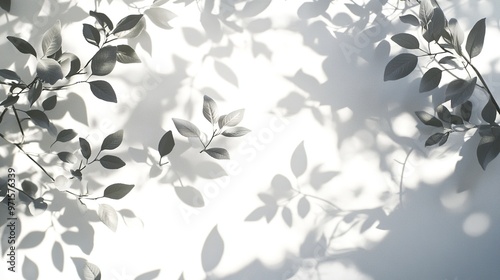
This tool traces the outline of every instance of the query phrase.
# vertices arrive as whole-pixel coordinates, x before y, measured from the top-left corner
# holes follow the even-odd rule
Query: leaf
[[[76,74],[77,74],[80,69],[81,63],[79,58],[75,55],[71,53],[63,53],[59,59],[58,61],[59,61],[64,72],[66,72],[66,77],[68,78]]]
[[[414,26],[420,26],[420,22],[418,18],[415,16],[411,14],[406,14],[408,15],[403,15],[399,17],[402,22],[405,23],[410,24]]]
[[[57,154],[60,160],[64,162],[72,164],[76,163],[77,159],[76,156],[69,152],[62,151],[64,152],[60,152]]]
[[[45,111],[49,111],[55,108],[55,107],[57,103],[57,95],[54,95],[47,98],[47,99],[42,102],[42,106]]]
[[[218,118],[218,110],[216,102],[213,99],[206,95],[204,95],[203,112],[204,117],[212,124],[215,124]]]
[[[126,165],[124,161],[119,158],[119,157],[111,155],[106,155],[99,159],[99,161],[104,168],[109,169],[118,169],[123,167]]]
[[[304,142],[303,140],[296,148],[291,158],[291,168],[293,173],[297,178],[304,174],[307,168],[307,155],[305,151]]]
[[[212,148],[204,150],[207,154],[216,159],[230,159],[230,157],[228,151],[222,148]]]
[[[51,146],[55,144],[57,142],[67,142],[71,140],[77,136],[77,134],[74,130],[70,129],[67,129],[60,131],[57,136],[55,141],[54,142]]]
[[[407,53],[403,53],[398,55],[391,60],[386,66],[384,73],[384,81],[397,80],[406,76],[410,74],[415,68],[418,62],[418,57],[412,54]]]
[[[240,109],[230,113],[227,115],[221,116],[219,119],[219,128],[221,128],[225,126],[229,126],[232,127],[238,125],[242,120],[244,116],[244,109]]]
[[[494,124],[496,119],[497,113],[496,108],[490,98],[484,107],[481,113],[482,118],[487,122],[491,124]]]
[[[174,142],[173,134],[171,130],[169,130],[164,134],[160,140],[158,146],[158,150],[161,158],[171,153],[175,145],[175,140]]]
[[[441,8],[437,7],[433,10],[432,14],[432,18],[427,27],[427,29],[425,33],[424,31],[423,37],[429,42],[434,41],[438,42],[445,30],[446,20],[443,12]]]
[[[45,237],[45,232],[43,231],[32,231],[26,234],[26,235],[21,241],[19,245],[18,249],[28,249],[36,247],[41,244]],[[16,242],[17,244],[17,239]]]
[[[111,150],[115,149],[121,145],[123,138],[123,130],[119,130],[105,137],[105,138],[102,143],[101,147],[101,151],[104,150]]]
[[[20,82],[21,80],[21,78],[13,71],[6,69],[0,69],[0,77],[3,77],[4,79],[18,81]]]
[[[82,179],[83,174],[82,174],[81,170],[77,169],[79,170],[70,170],[71,175],[78,179],[80,182]]]
[[[55,241],[53,246],[51,252],[52,261],[55,267],[61,272],[63,271],[64,267],[64,251],[62,246],[60,242],[56,241]]]
[[[128,194],[134,187],[134,185],[129,185],[120,183],[116,183],[109,186],[104,190],[104,194],[103,197],[104,197],[117,200],[122,198]]]
[[[426,125],[430,126],[439,127],[443,127],[443,125],[441,121],[435,117],[428,113],[423,111],[419,111],[415,112],[416,116],[420,119],[420,121]]]
[[[292,213],[290,209],[291,208],[289,208],[285,206],[282,210],[282,217],[284,221],[288,226],[288,227],[292,227],[292,221],[293,221],[292,217]]]
[[[91,153],[91,149],[90,145],[87,140],[86,140],[83,138],[79,138],[80,149],[83,156],[85,158],[88,160],[90,157]]]
[[[404,33],[401,33],[391,36],[391,40],[398,44],[400,46],[407,49],[419,49],[420,45],[418,39],[414,36],[410,34]]]
[[[28,180],[26,180],[21,183],[22,189],[25,193],[32,197],[34,197],[36,194],[38,190],[38,186],[36,185],[32,182]]]
[[[98,81],[93,81],[89,82],[91,92],[98,98],[104,101],[116,103],[117,102],[117,98],[113,88],[112,87],[107,81],[101,80],[96,80]]]
[[[439,105],[436,109],[437,114],[440,119],[445,122],[451,122],[451,114],[447,107],[443,106],[444,105]]]
[[[253,0],[249,1],[246,1],[246,3],[242,10],[238,14],[239,16],[244,17],[254,17],[261,13],[269,6],[272,1],[270,0]]]
[[[100,280],[101,278],[101,273],[99,268],[95,265],[89,262],[88,261],[85,265],[83,272],[83,276],[84,280]]]
[[[202,11],[204,12],[201,12],[200,21],[208,37],[209,38],[214,42],[220,42],[222,38],[223,34],[220,22],[217,16],[214,15],[206,11]]]
[[[43,58],[38,61],[36,72],[40,79],[52,85],[56,83],[56,82],[64,77],[61,66],[56,60],[48,58]]]
[[[41,214],[45,212],[46,209],[47,211],[48,206],[43,197],[38,197],[30,202],[28,206],[28,208],[32,216],[36,216]]]
[[[219,264],[224,252],[224,242],[220,234],[216,225],[211,231],[208,235],[204,243],[201,254],[201,258],[203,270],[207,273],[211,271]]]
[[[100,32],[94,26],[87,24],[84,23],[83,26],[83,35],[86,41],[91,44],[95,46],[99,47],[101,37],[100,36]]]
[[[480,164],[483,170],[485,170],[487,166],[491,161],[497,157],[500,151],[500,143],[499,139],[494,136],[491,136],[487,135],[482,137],[478,145],[477,150],[477,157]]]
[[[15,46],[17,50],[24,54],[30,54],[34,56],[35,57],[37,57],[36,51],[30,43],[21,38],[16,37],[12,36],[7,36],[7,39]]]
[[[440,142],[445,136],[445,134],[443,133],[436,133],[432,135],[426,140],[425,144],[426,148],[427,146],[431,146],[436,144]]]
[[[232,127],[234,128],[229,128],[222,132],[222,135],[228,137],[240,137],[245,135],[250,132],[252,131],[248,129],[243,127]]]
[[[424,26],[427,26],[431,19],[434,11],[434,7],[430,0],[423,0],[420,2],[419,13],[419,17],[422,22],[423,27]]]
[[[42,41],[42,49],[45,57],[51,56],[61,49],[62,42],[61,31],[61,24],[59,20],[53,25],[55,26],[52,27],[44,33]]]
[[[460,66],[457,62],[455,57],[453,56],[446,56],[442,58],[437,62],[440,64],[447,64],[453,67],[457,68],[461,67]]]
[[[195,125],[188,121],[180,119],[174,118],[172,119],[176,128],[181,135],[187,137],[198,137],[200,136],[200,132],[198,128]]]
[[[142,17],[138,22],[132,29],[125,31],[120,32],[114,35],[118,37],[118,38],[122,38],[131,39],[136,38],[140,35],[142,34],[146,27],[146,18]],[[145,42],[139,43],[144,47]],[[146,35],[150,41],[149,35],[146,34]],[[148,46],[149,49],[152,46]],[[151,50],[148,51],[151,53]]]
[[[89,14],[90,16],[94,17],[97,21],[103,28],[107,28],[108,30],[112,30],[114,27],[112,22],[107,15],[94,11],[90,11]]]
[[[112,34],[116,34],[123,31],[127,31],[130,30],[136,26],[138,22],[142,19],[143,15],[141,14],[137,14],[133,15],[129,15],[125,17],[119,21],[116,27],[113,31]]]
[[[9,95],[5,100],[0,103],[0,106],[8,107],[9,106],[16,104],[19,98],[19,95]]]
[[[22,274],[24,279],[38,279],[39,277],[39,271],[38,267],[36,263],[26,256],[24,256],[24,260],[22,264]]]
[[[226,65],[218,61],[214,61],[214,67],[216,71],[223,79],[237,87],[239,86],[238,79],[236,75],[232,69]]]
[[[464,40],[464,33],[460,26],[455,18],[453,18],[449,20],[448,27],[450,31],[451,38],[451,42],[456,52],[460,55],[462,55],[462,50],[461,46]]]
[[[0,0],[0,7],[5,10],[5,11],[10,12],[11,6],[11,0]]]
[[[118,221],[118,215],[115,209],[109,205],[105,204],[99,204],[98,211],[98,215],[101,221],[109,228],[114,232],[116,232]]]
[[[252,211],[245,219],[245,221],[257,221],[265,217],[267,212],[266,209],[268,209],[264,206],[261,206]]]
[[[438,68],[435,67],[430,69],[423,75],[420,83],[419,92],[426,92],[438,87],[442,77],[442,72],[443,71]]]
[[[118,45],[117,48],[117,60],[118,62],[126,64],[131,63],[140,63],[141,61],[140,59],[133,48],[127,45]]]
[[[467,38],[466,45],[466,50],[469,55],[471,59],[476,56],[480,54],[482,50],[484,42],[486,28],[485,21],[485,17],[477,22],[476,23],[471,30]]]
[[[176,18],[177,16],[176,14],[166,9],[157,7],[154,7],[147,9],[144,13],[154,24],[163,29],[172,29],[172,28],[169,23],[172,19]]]
[[[196,188],[189,186],[185,186],[183,187],[174,187],[175,192],[179,199],[186,204],[193,207],[202,207],[205,205],[203,197],[200,191],[199,192]]]
[[[50,125],[49,120],[45,113],[43,111],[37,110],[28,110],[30,111],[26,111],[26,113],[35,124],[35,125],[48,129]]]
[[[91,70],[93,75],[102,76],[108,75],[114,68],[116,64],[117,58],[117,46],[107,46],[102,48],[96,53],[92,59],[91,66]]]
[[[305,218],[309,212],[311,207],[309,200],[304,196],[302,196],[298,203],[297,208],[298,213],[301,218]]]
[[[465,79],[457,79],[449,83],[447,87],[445,92],[446,100],[451,100],[451,104],[452,108],[460,105],[465,102],[471,97],[476,85],[477,77],[472,78],[474,79],[463,80]]]

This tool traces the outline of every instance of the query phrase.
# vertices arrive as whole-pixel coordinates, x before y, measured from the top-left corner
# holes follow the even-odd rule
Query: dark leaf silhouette
[[[175,140],[174,142],[173,134],[171,130],[169,130],[164,134],[160,140],[158,147],[158,150],[161,158],[169,154],[173,149],[175,145]]]
[[[43,197],[39,197],[30,202],[28,206],[28,210],[29,210],[32,216],[36,216],[41,214],[46,210],[48,206]]]
[[[500,143],[499,139],[494,136],[496,135],[486,135],[481,137],[481,139],[477,148],[477,157],[481,167],[485,170],[487,166],[491,161],[497,157],[500,152]]]
[[[211,149],[206,149],[205,152],[212,157],[216,159],[231,159],[227,150],[222,148],[209,148]]]
[[[23,191],[27,194],[32,197],[35,196],[38,190],[38,187],[32,182],[28,180],[26,180],[21,183],[21,184]]]
[[[483,18],[476,23],[471,30],[467,38],[466,45],[466,50],[469,55],[471,59],[476,56],[480,54],[482,50],[484,42],[486,27],[485,22],[485,18]]]
[[[126,165],[124,161],[119,158],[119,157],[111,155],[106,155],[99,159],[99,161],[104,168],[111,169],[118,169],[123,167]]]
[[[106,46],[97,52],[92,59],[91,68],[92,74],[98,76],[103,76],[107,75],[112,72],[116,64],[117,58],[117,46]]]
[[[446,142],[447,138],[448,138],[448,134],[440,133],[436,133],[432,135],[426,140],[425,145],[426,147],[429,146],[435,145],[442,142],[440,141],[442,141]],[[440,145],[442,145],[441,143]]]
[[[182,187],[174,187],[176,195],[178,196],[181,201],[190,206],[195,207],[202,207],[205,205],[203,197],[200,191],[199,192],[196,188],[189,186],[186,186]]]
[[[117,200],[122,198],[125,196],[133,189],[134,185],[131,185],[119,183],[115,183],[107,187],[104,191],[104,197]]]
[[[0,7],[5,10],[5,11],[10,12],[11,6],[11,0],[1,0],[0,3]]]
[[[116,103],[117,102],[117,98],[113,88],[112,87],[107,81],[101,80],[96,80],[98,81],[93,81],[89,82],[90,88],[92,93],[98,98],[105,101],[110,102]]]
[[[115,34],[120,33],[118,32],[126,31],[130,30],[136,26],[138,22],[142,19],[143,15],[141,14],[137,14],[135,15],[129,15],[119,21],[116,26],[112,33]]]
[[[36,57],[37,57],[36,51],[30,43],[21,38],[16,37],[12,36],[7,36],[7,39],[22,53],[26,54],[30,54]]]
[[[451,105],[453,108],[460,105],[469,99],[474,91],[477,81],[477,77],[467,80],[461,79],[457,79],[449,83],[446,89],[445,94],[447,100],[451,100]]]
[[[35,124],[35,125],[48,129],[50,124],[47,116],[43,111],[37,110],[28,110],[30,111],[26,111],[26,113]]]
[[[133,48],[127,45],[118,45],[117,48],[117,61],[121,63],[127,64],[128,63],[140,63],[141,61],[140,59]]]
[[[39,59],[36,70],[38,75],[40,79],[52,85],[64,77],[61,66],[56,60],[48,58]]]
[[[420,83],[419,92],[426,92],[438,87],[441,80],[442,74],[442,70],[438,68],[435,67],[430,69],[423,75]]]
[[[386,66],[384,73],[384,81],[397,80],[406,76],[410,74],[415,68],[418,62],[418,57],[412,54],[407,53],[403,53],[398,55],[391,60]]]
[[[66,129],[59,132],[54,143],[57,142],[67,142],[71,140],[77,136],[77,134],[74,130],[70,129]]]
[[[438,119],[430,114],[426,112],[421,111],[417,111],[416,113],[415,111],[416,116],[420,119],[420,121],[426,125],[430,126],[439,127],[443,127],[443,123]]]
[[[472,113],[472,103],[471,101],[467,101],[461,105],[460,110],[462,118],[466,121],[469,121]]]
[[[420,22],[418,18],[413,15],[409,14],[408,15],[404,15],[399,17],[402,22],[405,23],[410,24],[414,26],[420,26]]]
[[[0,105],[6,107],[11,106],[15,104],[16,104],[19,99],[19,95],[9,95],[6,99],[1,102]]]
[[[76,163],[77,159],[77,157],[71,153],[69,152],[60,152],[57,154],[60,160],[64,162],[73,164]]]
[[[86,41],[91,44],[95,46],[99,47],[100,41],[100,32],[94,26],[87,24],[83,24],[83,35]]]
[[[219,264],[224,252],[224,242],[218,231],[217,224],[211,231],[208,235],[204,243],[201,254],[203,271],[210,272]]]
[[[66,75],[67,79],[68,78],[76,74],[77,74],[80,69],[81,63],[79,58],[75,55],[71,53],[63,53],[59,59],[59,63],[61,64],[62,68],[67,70]]]
[[[492,124],[495,123],[497,112],[495,107],[490,98],[488,101],[481,112],[481,115],[483,119],[487,122]],[[470,119],[470,114],[469,117]]]
[[[89,14],[90,16],[94,17],[101,26],[101,27],[106,28],[109,30],[111,30],[115,27],[114,26],[112,22],[107,15],[94,11],[90,11]]]
[[[83,138],[79,138],[80,149],[83,157],[87,159],[87,161],[90,157],[91,153],[91,149],[90,145],[87,140],[86,140]]]
[[[410,34],[405,33],[401,33],[392,36],[391,39],[400,46],[407,49],[419,49],[420,45],[418,39],[414,36]]]
[[[42,102],[42,106],[45,111],[49,111],[53,109],[54,109],[57,104],[57,97],[58,96],[54,95],[47,98],[47,99]]]
[[[102,143],[101,147],[101,151],[104,150],[111,150],[115,149],[121,145],[123,138],[123,130],[119,130],[105,137],[105,138]]]
[[[21,79],[14,71],[6,69],[0,69],[0,77],[3,77],[4,79],[17,81],[21,81]]]
[[[291,158],[291,163],[290,163],[292,171],[295,176],[295,177],[299,177],[304,174],[307,168],[307,155],[305,151],[304,142],[302,141],[296,148]]]

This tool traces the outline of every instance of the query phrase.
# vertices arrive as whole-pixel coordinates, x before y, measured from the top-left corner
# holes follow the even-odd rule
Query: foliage
[[[500,108],[491,91],[478,69],[473,63],[473,58],[479,55],[483,48],[486,31],[486,22],[484,18],[477,21],[466,37],[457,20],[453,18],[447,19],[437,0],[421,0],[420,4],[418,18],[411,14],[400,16],[400,21],[419,27],[420,33],[418,38],[411,33],[402,33],[392,36],[391,40],[405,49],[414,50],[421,54],[407,53],[399,54],[389,61],[384,72],[384,81],[390,81],[400,79],[410,74],[422,60],[428,61],[427,68],[420,81],[419,92],[427,92],[435,89],[441,84],[446,87],[445,92],[445,103],[437,107],[435,113],[437,117],[425,112],[416,112],[417,118],[425,125],[440,129],[427,139],[424,146],[442,145],[446,143],[452,133],[458,132],[463,133],[472,130],[481,137],[477,150],[477,158],[483,170],[500,152],[500,136],[496,119],[498,113],[500,113]],[[473,95],[477,94],[477,89],[485,93],[489,101],[480,109],[482,120],[471,119],[473,104],[470,100]],[[443,72],[454,79],[447,83],[442,82]]]

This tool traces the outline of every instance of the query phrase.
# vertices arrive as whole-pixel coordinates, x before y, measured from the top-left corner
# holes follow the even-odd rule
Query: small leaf
[[[63,271],[64,267],[64,251],[62,246],[60,242],[56,241],[55,241],[53,246],[51,252],[52,261],[55,267],[61,272]]]
[[[451,41],[452,44],[456,52],[460,55],[462,55],[462,50],[461,46],[464,40],[464,33],[460,26],[455,18],[453,18],[449,20],[448,27],[450,31]]]
[[[427,146],[431,146],[439,143],[445,136],[445,134],[443,133],[436,133],[432,135],[426,140],[425,144],[426,148]]]
[[[20,83],[21,79],[14,71],[6,69],[0,69],[0,77],[3,77],[4,79],[18,81],[19,81]]]
[[[407,53],[403,53],[398,55],[391,60],[386,66],[384,73],[384,81],[397,80],[406,76],[410,74],[415,68],[418,62],[418,57],[412,54]]]
[[[66,74],[66,78],[68,78],[76,74],[77,74],[80,69],[81,63],[79,58],[75,55],[71,53],[63,53],[59,59],[58,61]]]
[[[463,125],[464,123],[463,119],[459,116],[455,115],[451,115],[451,120],[450,118],[451,124],[458,125]]]
[[[76,163],[77,159],[76,156],[69,152],[62,151],[64,152],[60,152],[57,154],[60,160],[64,162],[72,164]]]
[[[267,208],[264,206],[262,206],[257,208],[248,215],[245,219],[245,221],[257,221],[265,217],[266,216]]]
[[[166,9],[157,7],[154,7],[147,9],[144,13],[154,24],[161,28],[166,29],[172,29],[172,28],[169,23],[169,22],[177,16],[176,14]]]
[[[83,276],[84,280],[101,280],[101,273],[99,268],[95,265],[89,262],[88,261],[85,265],[83,272]]]
[[[293,173],[297,178],[304,174],[307,168],[307,155],[305,151],[304,142],[303,140],[296,148],[291,158],[291,168]]]
[[[111,150],[115,149],[121,145],[123,138],[123,130],[118,130],[118,131],[107,136],[103,141],[101,147],[101,151],[104,150]]]
[[[399,17],[402,22],[405,23],[410,24],[414,26],[420,26],[420,23],[419,19],[415,16],[411,14],[407,14]]]
[[[445,122],[451,122],[451,114],[449,110],[445,106],[441,105],[439,105],[436,109],[437,114],[440,119]]]
[[[89,82],[90,88],[92,93],[98,98],[104,101],[116,103],[117,102],[117,98],[113,88],[112,87],[107,81],[101,80],[96,80],[98,81],[93,81]]]
[[[171,153],[175,145],[175,140],[174,142],[173,134],[171,130],[169,130],[164,134],[160,140],[158,147],[158,150],[161,158]]]
[[[127,45],[118,45],[117,48],[117,60],[118,62],[126,64],[131,63],[140,63],[141,61],[140,59],[133,48]]]
[[[201,11],[200,21],[206,33],[208,38],[212,40],[214,42],[220,42],[223,36],[223,32],[222,29],[221,24],[218,17],[215,15],[207,11],[203,11],[202,13]]]
[[[80,149],[83,156],[85,158],[88,160],[90,157],[91,153],[91,149],[90,145],[87,140],[86,140],[83,138],[79,138]]]
[[[447,133],[445,133],[441,140],[438,144],[438,146],[441,146],[446,143],[450,134],[448,131]]]
[[[419,92],[426,92],[438,87],[442,77],[442,72],[443,71],[438,68],[435,67],[430,69],[423,75],[420,83]]]
[[[446,56],[442,58],[437,62],[440,64],[447,64],[455,68],[459,68],[460,66],[457,62],[455,57],[453,56]]]
[[[123,167],[126,165],[125,162],[118,157],[111,155],[106,155],[99,159],[99,161],[104,168],[109,169],[118,169]]]
[[[446,20],[443,12],[441,8],[437,7],[433,10],[432,14],[432,18],[427,27],[427,31],[423,34],[424,39],[425,39],[429,42],[434,41],[438,42],[445,30]]]
[[[54,142],[51,146],[55,144],[57,142],[67,142],[71,140],[77,136],[77,134],[74,130],[70,129],[65,129],[58,133],[58,134],[55,141]]]
[[[431,19],[434,11],[434,6],[431,2],[431,0],[421,0],[419,10],[419,17],[422,22],[423,27],[424,26],[427,26]]]
[[[218,117],[218,110],[216,102],[213,99],[206,95],[204,95],[203,112],[204,117],[212,124],[213,124],[217,121]]]
[[[35,125],[48,129],[50,125],[49,120],[45,113],[43,111],[37,110],[28,110],[30,111],[26,111],[26,113],[35,124]]]
[[[218,61],[214,61],[214,66],[217,73],[224,79],[228,82],[232,84],[236,87],[240,86],[239,85],[238,79],[236,75],[232,69],[226,65]]]
[[[172,119],[176,128],[181,135],[187,137],[198,137],[200,136],[200,132],[198,128],[195,125],[188,121],[174,118]]]
[[[457,79],[449,83],[446,89],[445,94],[447,100],[451,100],[451,104],[452,108],[460,105],[465,102],[471,97],[476,85],[477,77],[472,78],[474,79],[467,80],[461,79]]]
[[[104,190],[104,194],[103,197],[104,197],[117,200],[122,198],[128,194],[134,187],[134,185],[129,185],[120,183],[116,183],[109,186]]]
[[[28,210],[29,210],[32,216],[36,216],[41,214],[45,212],[47,210],[48,206],[43,197],[38,197],[30,202],[28,206]]]
[[[16,37],[12,36],[7,36],[7,38],[21,53],[26,54],[30,54],[34,56],[35,57],[37,57],[36,51],[30,43],[21,38]]]
[[[410,34],[405,33],[401,33],[395,35],[391,37],[392,40],[400,46],[407,49],[419,49],[420,45],[418,39],[414,36]]]
[[[426,125],[430,126],[439,127],[443,127],[443,123],[440,120],[428,113],[423,111],[418,111],[414,113],[416,114],[416,115],[420,120],[420,121]]]
[[[207,154],[216,159],[230,159],[230,157],[228,151],[222,148],[212,148],[204,150]]]
[[[52,85],[56,83],[56,82],[64,77],[61,66],[56,60],[48,58],[44,58],[39,60],[37,65],[36,72],[40,79]]]
[[[238,137],[243,136],[252,131],[248,129],[243,127],[232,127],[234,128],[229,128],[222,132],[222,135],[228,137]]]
[[[34,197],[36,194],[38,190],[38,186],[36,185],[32,182],[28,180],[26,180],[21,183],[22,189],[25,193],[32,197]]]
[[[81,170],[70,170],[71,175],[78,179],[80,182],[82,179],[83,174],[82,174]]]
[[[461,115],[464,120],[468,122],[470,119],[472,112],[472,106],[473,106],[471,101],[466,101],[466,102],[462,104],[460,109]]]
[[[86,41],[91,44],[95,46],[99,47],[100,39],[101,39],[100,34],[100,33],[94,26],[87,24],[84,23],[83,26],[83,35]]]
[[[112,22],[106,14],[105,16],[105,14],[93,11],[90,11],[89,14],[90,16],[94,17],[97,21],[103,28],[107,28],[108,30],[112,30],[114,27]]]
[[[496,119],[497,112],[495,107],[490,98],[484,107],[481,113],[482,118],[487,122],[491,124],[494,124]]]
[[[225,126],[229,126],[232,127],[238,125],[242,120],[243,119],[245,110],[243,109],[239,109],[228,114],[220,117],[219,122],[219,127],[221,128]]]
[[[485,22],[485,18],[483,18],[476,23],[471,30],[467,38],[466,45],[466,50],[469,55],[471,59],[476,56],[480,54],[482,50],[484,42],[486,27]]]
[[[112,34],[116,34],[123,31],[127,31],[130,30],[136,26],[138,22],[142,19],[143,15],[141,14],[137,14],[133,15],[129,15],[125,17],[119,21],[116,27],[113,31]]]
[[[273,0],[254,0],[252,1],[247,1],[241,12],[238,13],[239,16],[244,17],[254,17],[261,13],[269,6],[272,1]]]
[[[175,191],[176,194],[181,201],[190,206],[195,207],[202,207],[205,205],[203,197],[200,191],[199,192],[196,188],[189,186],[186,186],[182,187],[174,187]]]
[[[305,218],[309,212],[311,207],[309,200],[304,196],[302,196],[298,203],[297,208],[298,213],[301,218]]]
[[[101,221],[109,228],[114,232],[116,232],[117,227],[118,223],[118,215],[115,209],[109,205],[105,204],[100,204],[98,208],[98,215]]]
[[[55,108],[55,107],[57,103],[57,95],[54,95],[47,98],[47,99],[42,102],[42,106],[45,111],[49,111]]]
[[[108,75],[114,68],[116,64],[117,58],[117,46],[107,46],[102,48],[96,53],[92,59],[91,66],[91,70],[93,75],[102,76]]]
[[[203,270],[207,273],[211,271],[219,264],[224,252],[224,242],[218,231],[217,224],[211,231],[208,235],[203,245],[201,254],[201,258]]]
[[[42,49],[45,56],[50,56],[54,54],[61,49],[62,42],[61,31],[61,25],[60,21],[57,21],[54,25],[53,27],[52,27],[44,33],[42,41]]]
[[[19,95],[9,95],[5,100],[0,103],[0,106],[2,106],[6,107],[11,106],[15,104],[16,104],[19,99]]]
[[[500,151],[500,141],[494,136],[489,136],[487,135],[482,137],[478,145],[477,150],[477,157],[480,164],[483,169],[484,170],[485,170],[487,166],[491,161],[497,157]]]
[[[22,240],[20,242],[19,247],[15,246],[19,249],[28,249],[36,247],[41,244],[44,239],[46,235],[45,231],[30,231],[30,232],[26,234]],[[17,244],[17,239],[16,242]]]
[[[292,227],[292,214],[291,209],[285,206],[282,210],[282,217],[284,221],[288,226],[288,227]]]

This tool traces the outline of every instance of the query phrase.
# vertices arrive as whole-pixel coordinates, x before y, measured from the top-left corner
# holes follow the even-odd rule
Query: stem
[[[25,136],[24,131],[22,127],[21,122],[18,115],[16,108],[12,104],[12,108],[14,112],[16,119],[17,122],[22,135],[22,139],[21,143],[25,142],[24,141]]]
[[[20,150],[32,161],[53,181],[55,181],[55,180],[39,163],[23,150],[21,145],[16,143],[15,146]]]
[[[404,174],[407,162],[409,158],[409,157],[413,151],[413,148],[411,148],[409,152],[408,152],[404,161],[402,164],[403,166],[402,165],[401,177],[399,187],[399,200],[401,208],[403,207],[403,184]]]
[[[13,189],[17,190],[17,191],[22,193],[27,196],[33,201],[36,199],[34,198],[23,190],[16,187]]]
[[[467,62],[472,68],[477,76],[480,80],[484,87],[490,98],[490,100],[493,104],[494,105],[497,112],[500,116],[500,107],[496,101],[491,91],[486,83],[484,79],[476,67],[468,60],[466,60]]]

